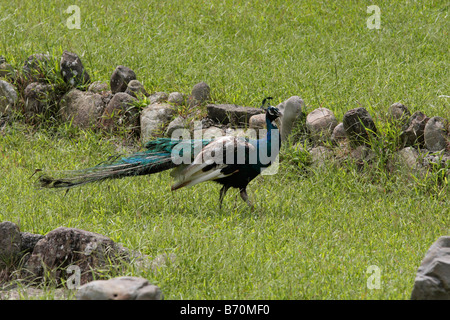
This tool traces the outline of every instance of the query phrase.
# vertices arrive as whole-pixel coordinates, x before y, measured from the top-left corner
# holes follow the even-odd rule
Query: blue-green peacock
[[[213,181],[222,185],[220,192],[219,202],[221,207],[224,196],[229,188],[238,188],[242,199],[252,208],[246,189],[248,184],[275,161],[281,146],[281,135],[274,121],[283,115],[278,107],[271,106],[265,107],[272,98],[268,97],[263,100],[261,108],[265,109],[265,115],[267,130],[265,137],[258,139],[251,139],[246,137],[226,136],[213,139],[192,139],[188,140],[165,138],[161,138],[150,141],[145,145],[145,151],[132,154],[126,157],[120,156],[110,159],[94,167],[76,171],[72,171],[62,178],[53,178],[44,174],[39,177],[40,186],[46,188],[70,188],[88,183],[118,178],[142,175],[148,175],[167,170],[172,169],[171,175],[177,180],[172,186],[172,190],[194,185],[206,181]],[[291,128],[296,116],[289,115],[289,119],[282,120],[287,128]]]

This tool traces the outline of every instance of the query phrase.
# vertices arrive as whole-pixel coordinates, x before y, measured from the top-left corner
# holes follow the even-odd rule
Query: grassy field
[[[227,195],[222,210],[218,210],[219,185],[209,183],[170,193],[171,178],[167,173],[90,185],[64,193],[36,189],[30,177],[36,168],[47,170],[77,169],[97,164],[108,156],[125,150],[120,139],[88,131],[78,131],[56,122],[48,131],[13,122],[0,133],[0,221],[8,220],[19,224],[22,231],[44,234],[60,226],[80,228],[103,234],[131,249],[153,256],[165,253],[175,253],[176,262],[156,271],[129,265],[124,274],[146,277],[161,288],[167,299],[409,299],[417,269],[427,249],[439,237],[450,232],[449,187],[429,180],[415,180],[400,172],[391,176],[380,171],[369,172],[326,165],[301,174],[290,161],[283,161],[277,175],[260,177],[249,185],[249,194],[257,208],[251,212],[233,190]],[[381,122],[391,103],[402,101],[410,110],[450,118],[449,100],[441,95],[449,95],[449,33],[448,1],[377,2],[381,12],[381,29],[368,29],[366,21],[372,14],[365,12],[370,2],[292,1],[213,2],[192,1],[139,1],[117,2],[79,1],[81,29],[68,29],[65,21],[71,16],[65,11],[73,1],[3,1],[0,5],[0,52],[12,65],[21,66],[28,55],[47,51],[58,57],[65,49],[79,54],[92,79],[106,81],[117,65],[125,65],[133,69],[148,91],[178,91],[189,93],[194,84],[203,80],[211,86],[213,101],[252,106],[269,94],[281,102],[293,95],[302,96],[309,111],[320,106],[332,109],[340,120],[347,110],[363,105]],[[369,289],[370,265],[380,269],[381,283],[378,289]]]

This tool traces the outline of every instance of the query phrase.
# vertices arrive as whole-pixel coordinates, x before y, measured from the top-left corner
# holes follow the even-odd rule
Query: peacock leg
[[[219,208],[220,210],[222,206],[222,202],[224,197],[226,193],[229,188],[228,186],[224,185],[223,186],[220,191],[219,204]]]
[[[248,195],[245,188],[241,188],[243,189],[240,189],[240,195],[243,200],[248,204],[251,209],[253,209],[254,208],[253,204],[249,201],[248,196]]]

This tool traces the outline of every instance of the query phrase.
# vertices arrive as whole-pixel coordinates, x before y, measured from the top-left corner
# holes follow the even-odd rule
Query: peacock
[[[183,139],[160,138],[147,142],[144,146],[146,150],[132,154],[126,157],[121,156],[111,157],[106,161],[91,168],[75,171],[66,172],[64,178],[53,178],[45,174],[38,177],[39,185],[44,188],[70,188],[93,182],[139,175],[148,175],[167,170],[172,169],[171,174],[176,180],[172,187],[172,191],[207,181],[213,181],[222,185],[219,197],[219,207],[221,208],[225,194],[231,188],[239,189],[241,198],[253,209],[253,205],[247,194],[247,185],[275,161],[281,146],[281,138],[275,120],[282,116],[280,110],[268,103],[273,97],[267,97],[262,102],[261,108],[265,111],[267,132],[265,137],[258,139],[251,139],[247,137],[225,136],[214,139]]]

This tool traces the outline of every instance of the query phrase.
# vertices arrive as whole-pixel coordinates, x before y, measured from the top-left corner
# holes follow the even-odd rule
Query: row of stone
[[[174,107],[187,104],[190,108],[210,100],[210,92],[209,87],[206,83],[202,82],[194,86],[189,96],[176,92],[168,94],[160,92],[148,94],[143,86],[137,79],[135,72],[126,66],[119,66],[112,72],[109,83],[110,91],[107,84],[98,81],[92,82],[80,59],[76,54],[64,51],[60,61],[60,72],[65,84],[55,84],[55,58],[47,54],[34,54],[25,61],[21,72],[15,70],[1,58],[0,70],[4,71],[0,75],[6,80],[0,80],[0,116],[11,113],[14,109],[22,110],[27,117],[31,117],[37,114],[43,114],[51,109],[52,114],[60,116],[64,120],[71,121],[74,126],[82,128],[90,128],[94,126],[110,129],[122,128],[140,133],[140,115],[142,106],[136,107],[140,100],[159,109],[141,117],[158,123],[159,128],[172,119],[174,112]],[[144,133],[155,131],[152,127]],[[20,85],[24,90],[18,90]]]
[[[23,71],[31,82],[24,89],[24,104],[25,114],[40,114],[54,101],[58,101],[57,112],[64,120],[71,121],[74,126],[82,128],[97,126],[111,130],[120,128],[140,135],[143,142],[162,135],[170,137],[176,129],[187,128],[193,133],[193,119],[202,120],[203,130],[212,126],[224,134],[234,133],[231,128],[247,126],[257,130],[265,127],[265,118],[262,110],[258,108],[244,107],[231,104],[210,104],[206,107],[207,117],[202,119],[201,110],[192,107],[201,104],[206,104],[210,99],[210,88],[206,83],[202,82],[194,86],[191,93],[187,98],[183,93],[173,92],[169,94],[162,92],[149,94],[138,80],[134,71],[124,66],[118,66],[112,73],[109,84],[111,91],[106,83],[97,82],[90,83],[90,77],[84,68],[82,62],[76,54],[64,51],[60,63],[61,74],[65,82],[73,88],[59,98],[53,84],[48,83],[44,67],[52,59],[49,55],[41,54],[32,55],[24,62]],[[346,112],[341,123],[337,121],[332,111],[326,108],[318,108],[309,113],[306,118],[306,124],[311,140],[317,145],[327,141],[338,143],[343,140],[348,140],[352,148],[368,144],[369,140],[377,135],[377,128],[368,111],[361,107]],[[406,106],[396,103],[389,108],[388,117],[401,127],[400,147],[426,148],[432,152],[449,149],[449,124],[446,119],[439,117],[428,117],[421,112],[416,112],[412,115]],[[0,114],[17,100],[17,93],[7,82],[0,80]],[[184,104],[190,107],[188,116],[184,114],[176,117],[176,107]],[[297,113],[302,111],[302,100],[293,109]],[[144,105],[137,107],[140,101],[144,101]],[[3,59],[3,68],[10,70],[11,66],[5,68]],[[291,130],[281,129],[287,133]]]
[[[210,88],[206,83],[200,82],[193,87],[190,96],[177,92],[168,93],[158,92],[149,95],[144,87],[138,80],[134,71],[124,66],[117,66],[111,76],[108,89],[108,84],[97,81],[90,83],[90,77],[85,70],[81,61],[77,55],[65,51],[60,60],[61,75],[69,86],[69,92],[63,92],[56,90],[54,84],[47,81],[45,65],[53,58],[45,54],[36,54],[29,57],[24,64],[23,71],[29,84],[26,85],[23,94],[23,107],[25,115],[31,116],[44,113],[52,105],[57,106],[53,112],[58,114],[64,121],[70,121],[73,126],[85,129],[97,126],[111,130],[119,128],[138,133],[143,141],[149,140],[156,135],[165,135],[170,137],[174,129],[187,128],[193,130],[193,119],[202,120],[203,130],[214,124],[222,129],[231,127],[246,126],[253,115],[263,114],[262,110],[258,108],[237,106],[232,104],[210,104],[206,106],[207,119],[201,119],[200,110],[192,107],[207,103],[210,99]],[[6,113],[8,108],[14,107],[18,99],[17,93],[13,85],[9,84],[5,81],[0,80],[0,97],[6,97],[0,108],[0,113]],[[176,117],[176,106],[187,105],[190,110],[190,118],[186,114]],[[136,107],[139,100],[144,101],[147,105]],[[18,72],[12,72],[9,78],[13,79]]]
[[[364,107],[359,107],[348,111],[344,114],[342,123],[338,122],[332,111],[326,108],[318,108],[309,113],[306,118],[306,125],[309,130],[311,137],[316,144],[323,142],[330,141],[336,143],[347,138],[353,147],[369,144],[371,138],[377,137],[377,128],[369,112]],[[388,110],[388,121],[390,121],[400,129],[401,133],[399,136],[399,148],[410,147],[425,148],[432,152],[435,152],[450,149],[450,124],[448,120],[438,116],[432,117],[428,117],[423,113],[419,111],[411,115],[407,107],[400,103],[395,103]]]

